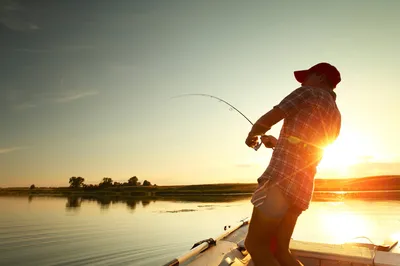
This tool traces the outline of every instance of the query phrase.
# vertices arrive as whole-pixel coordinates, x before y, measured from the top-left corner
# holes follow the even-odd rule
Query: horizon
[[[257,181],[253,182],[249,182],[229,183],[230,182],[224,183],[199,183],[183,184],[179,184],[159,185],[155,183],[152,183],[151,180],[143,179],[139,179],[139,184],[135,186],[131,184],[131,187],[143,187],[151,187],[155,186],[160,187],[172,187],[177,186],[175,187],[184,186],[191,186],[214,185],[228,185],[232,184],[233,185],[237,184],[238,185],[257,184]],[[395,177],[400,179],[400,175],[379,175],[377,176],[364,176],[360,177],[338,178],[317,178],[314,180],[321,180],[340,181],[344,181],[354,179],[385,178],[383,177],[391,178]],[[36,190],[38,188],[69,188],[70,186],[69,185],[65,186],[37,186],[34,184],[30,184],[32,185],[24,186],[2,187],[0,187],[0,189],[24,188],[29,188],[29,186],[34,185],[35,185]],[[122,184],[127,183],[128,180],[122,181],[124,180],[113,180],[113,182],[119,182],[121,186]],[[147,186],[143,186],[143,184],[142,184],[144,180],[150,181],[151,185]],[[83,184],[88,185],[98,185],[101,183],[100,182],[95,184],[91,183],[88,183],[84,181]]]
[[[263,147],[257,152],[247,147],[244,142],[251,125],[242,117],[217,101],[203,97],[171,98],[180,94],[203,93],[220,97],[236,107],[254,122],[300,85],[294,80],[293,71],[308,68],[319,62],[329,62],[339,69],[343,78],[337,88],[337,103],[342,115],[342,130],[336,142],[327,148],[315,178],[324,179],[400,174],[399,131],[395,115],[399,112],[396,72],[400,67],[396,45],[400,39],[400,19],[397,15],[400,5],[398,1],[368,3],[361,1],[325,3],[315,0],[286,3],[226,1],[183,2],[179,1],[133,1],[121,0],[118,4],[91,0],[83,2],[74,0],[66,2],[12,0],[0,3],[1,66],[0,93],[0,187],[53,186],[67,186],[69,177],[82,176],[89,183],[99,183],[104,176],[117,181],[126,180],[133,175],[161,186],[174,184],[255,183],[268,164],[272,151]],[[282,121],[266,133],[278,137]]]

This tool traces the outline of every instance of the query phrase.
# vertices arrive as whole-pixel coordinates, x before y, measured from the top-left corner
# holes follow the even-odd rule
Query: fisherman
[[[323,155],[323,149],[338,137],[341,126],[341,115],[336,104],[336,95],[334,90],[341,79],[339,71],[329,63],[320,63],[306,70],[295,71],[294,76],[301,86],[293,91],[256,122],[249,133],[245,142],[247,146],[253,148],[258,145],[260,136],[263,144],[268,148],[275,148],[268,166],[264,173],[257,179],[258,187],[253,194],[251,201],[253,205],[253,210],[245,245],[247,250],[251,256],[254,265],[259,266],[265,265],[272,266],[298,266],[303,264],[293,257],[289,249],[289,244],[299,215],[308,208],[313,194],[316,169]],[[264,134],[283,118],[284,122],[278,139]],[[270,247],[272,238],[276,238],[276,252],[272,253]]]

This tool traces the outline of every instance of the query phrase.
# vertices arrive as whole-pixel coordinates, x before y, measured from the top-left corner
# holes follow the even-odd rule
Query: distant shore
[[[71,199],[92,200],[102,202],[134,200],[157,200],[180,201],[215,202],[229,202],[244,199],[248,199],[252,196],[252,192],[242,193],[195,193],[191,192],[183,193],[132,193],[123,193],[106,191],[98,192],[92,192],[70,191],[58,192],[46,190],[38,190],[33,192],[25,191],[8,190],[6,191],[0,191],[0,197],[25,197],[29,198],[52,197],[58,197]],[[391,190],[389,191],[315,191],[312,200],[315,201],[340,201],[353,199],[366,200],[400,200],[400,190]]]
[[[105,188],[71,188],[67,187],[47,188],[36,188],[32,189],[26,188],[6,188],[0,189],[0,195],[6,196],[8,195],[53,196],[76,197],[120,197],[124,198],[137,197],[164,198],[191,197],[195,197],[199,198],[204,197],[242,197],[251,196],[258,184],[236,183],[238,184],[213,184],[193,185],[171,186],[113,186]],[[400,176],[380,176],[378,177],[371,177],[347,179],[315,179],[315,185],[314,200],[322,200],[352,198],[373,199],[400,199]]]

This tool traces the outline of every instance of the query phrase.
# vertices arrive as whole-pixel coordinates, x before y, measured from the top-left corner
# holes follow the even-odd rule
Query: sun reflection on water
[[[397,232],[391,235],[390,238],[392,241],[399,241],[400,243],[400,231],[398,232]]]
[[[333,242],[340,243],[348,242],[357,237],[364,236],[368,235],[368,226],[366,220],[362,217],[353,213],[349,212],[331,212],[325,214],[321,217],[322,219],[322,223],[325,229],[330,235]]]

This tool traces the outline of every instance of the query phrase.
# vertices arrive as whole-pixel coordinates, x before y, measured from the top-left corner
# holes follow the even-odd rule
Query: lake
[[[161,200],[148,200],[104,201],[73,199],[55,197],[1,196],[0,201],[0,265],[161,265],[189,250],[195,242],[206,238],[215,237],[224,232],[224,225],[235,225],[242,219],[251,216],[250,197],[222,201],[214,200],[210,202]],[[310,208],[300,216],[293,238],[298,240],[331,243],[342,243],[355,237],[366,236],[376,243],[381,243],[386,239],[400,239],[400,201],[373,201],[349,200],[342,202],[312,202]]]

